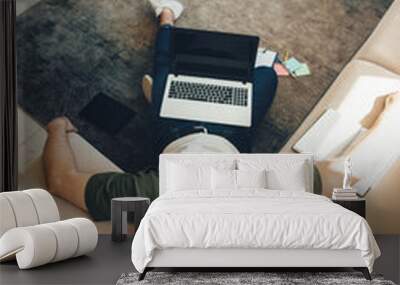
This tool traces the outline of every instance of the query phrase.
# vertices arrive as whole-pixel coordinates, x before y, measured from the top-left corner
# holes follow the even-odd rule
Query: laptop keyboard
[[[223,86],[219,85],[198,83],[191,82],[175,81],[171,81],[168,97],[178,99],[191,100],[207,102],[212,103],[225,104],[239,106],[247,106],[248,102],[248,95],[247,97],[248,90],[247,88],[233,87]]]

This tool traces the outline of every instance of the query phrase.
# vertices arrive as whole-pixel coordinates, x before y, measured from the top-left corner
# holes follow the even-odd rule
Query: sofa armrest
[[[354,58],[365,60],[380,65],[393,72],[400,74],[400,59],[399,55],[400,43],[400,36],[399,32],[400,22],[400,0],[394,0],[390,7],[380,22],[366,42],[356,54]]]
[[[69,137],[76,161],[78,169],[83,172],[92,173],[107,172],[109,171],[122,172],[122,170],[91,145],[77,133],[70,133]],[[27,165],[24,172],[19,174],[19,189],[38,188],[47,189],[41,153],[45,145],[39,147],[37,157]],[[84,211],[76,207],[70,203],[53,195],[59,210],[60,214],[62,220],[78,217],[83,217],[90,218],[90,216]],[[97,229],[100,234],[107,234],[111,233],[111,225],[109,221],[102,222],[95,222]]]
[[[107,158],[99,151],[77,133],[70,133],[69,137],[72,149],[75,155],[75,159],[77,164],[78,169],[83,172],[90,173],[95,173],[112,171],[117,172],[123,172],[120,168]]]

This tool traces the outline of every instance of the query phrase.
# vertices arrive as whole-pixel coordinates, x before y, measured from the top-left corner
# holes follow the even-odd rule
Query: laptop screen
[[[175,74],[191,75],[196,76],[242,81],[251,81],[258,45],[259,37],[224,33],[175,28],[172,42],[173,60],[172,69]]]

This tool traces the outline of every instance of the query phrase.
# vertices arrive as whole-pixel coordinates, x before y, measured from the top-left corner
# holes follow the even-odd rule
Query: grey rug
[[[79,129],[83,137],[118,165],[127,171],[134,171],[152,163],[151,135],[147,109],[140,86],[142,75],[151,70],[153,41],[156,33],[155,18],[143,0],[43,0],[17,18],[18,88],[18,103],[39,122],[44,125],[56,116],[67,115]],[[295,80],[281,77],[275,102],[258,130],[254,152],[277,152],[294,132],[321,97],[331,83],[373,30],[390,4],[392,0],[282,0],[278,1],[240,0],[182,0],[187,8],[177,26],[260,35],[261,46],[268,47],[282,53],[286,50],[310,65],[313,75]],[[115,98],[135,111],[136,115],[117,135],[111,136],[90,124],[77,115],[94,96],[100,92]],[[112,118],[113,114],[98,114]]]
[[[380,276],[373,276],[373,280],[369,281],[364,278],[361,273],[355,272],[337,272],[333,273],[329,272],[321,273],[275,273],[271,272],[265,273],[259,272],[237,273],[225,273],[183,272],[175,273],[153,272],[149,272],[143,281],[137,281],[138,273],[123,274],[117,282],[116,285],[156,284],[160,285],[167,284],[173,285],[194,284],[232,285],[237,284],[261,284],[276,285],[287,284],[285,285],[306,284],[349,285],[351,284],[358,285],[364,284],[389,285],[396,285],[391,281],[385,280]]]

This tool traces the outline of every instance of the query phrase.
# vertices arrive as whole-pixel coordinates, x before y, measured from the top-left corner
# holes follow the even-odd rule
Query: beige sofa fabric
[[[292,147],[322,114],[327,108],[332,108],[346,114],[350,120],[361,123],[360,121],[370,110],[376,99],[394,91],[400,91],[400,0],[395,0],[378,26],[370,37],[348,65],[343,70],[320,101],[280,152],[293,152]],[[371,190],[366,197],[367,201],[367,219],[375,234],[400,234],[400,224],[398,220],[400,216],[400,175],[400,160],[397,160],[388,172]],[[328,173],[321,162],[318,166],[321,173],[324,194],[330,196],[333,187],[340,187],[342,178]]]
[[[109,171],[122,172],[122,170],[91,145],[77,133],[70,133],[69,137],[71,144],[79,170],[83,172],[92,173],[105,172]]]
[[[356,58],[376,63],[389,70],[400,74],[400,0],[395,0],[387,12],[382,20],[378,25],[373,33],[356,55]]]

